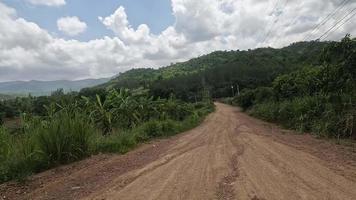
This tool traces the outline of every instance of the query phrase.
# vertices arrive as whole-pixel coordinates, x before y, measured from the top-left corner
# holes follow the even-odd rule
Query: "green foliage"
[[[0,163],[4,162],[8,157],[9,153],[10,145],[10,137],[7,133],[5,129],[2,127],[0,127],[0,161],[1,161]]]
[[[91,152],[94,153],[125,153],[137,145],[138,140],[137,142],[136,136],[133,131],[127,131],[123,132],[116,132],[110,135],[104,136],[103,136],[99,134],[90,142],[92,142],[91,147]]]
[[[92,102],[91,102],[89,98],[83,97],[85,101],[86,106],[89,108],[90,112],[89,116],[98,127],[103,130],[103,133],[106,134],[112,131],[113,125],[113,114],[110,107],[109,102],[105,100],[104,102],[102,101],[100,96],[96,94],[96,101]]]
[[[151,95],[155,97],[168,98],[173,94],[176,98],[191,102],[201,101],[204,95],[202,91],[207,90],[212,98],[218,98],[231,96],[237,92],[237,84],[241,88],[255,88],[259,86],[270,86],[272,80],[279,75],[288,73],[306,66],[319,64],[317,58],[329,43],[325,42],[300,42],[281,49],[263,48],[245,51],[218,51],[195,58],[185,62],[173,64],[156,70],[152,69],[133,69],[119,75],[107,83],[94,88],[92,90],[103,89],[124,88],[135,89],[140,88],[149,89]],[[231,86],[234,86],[233,92]]]
[[[322,85],[321,74],[323,68],[317,67],[307,67],[302,69],[295,72],[277,77],[272,83],[274,92],[277,94],[277,98],[290,98],[307,95],[311,95],[320,91]]]
[[[0,182],[1,182],[13,179],[22,179],[29,175],[39,167],[40,167],[40,157],[36,149],[35,142],[33,138],[29,135],[15,136],[9,134],[5,129],[1,128],[0,133],[0,178]]]
[[[143,135],[148,138],[162,137],[172,135],[176,133],[178,128],[177,121],[169,120],[160,121],[158,120],[152,120],[143,124],[141,132],[145,134]]]
[[[180,101],[172,97],[168,99],[156,99],[148,96],[147,90],[139,90],[131,91],[123,89],[119,90],[113,89],[95,97],[79,97],[72,94],[64,94],[59,90],[50,97],[36,99],[47,99],[40,114],[29,111],[20,113],[21,126],[14,132],[9,132],[3,128],[0,129],[0,182],[16,179],[22,179],[32,174],[58,165],[72,162],[100,152],[125,153],[140,143],[152,138],[169,136],[196,125],[211,109],[212,103],[207,101],[197,104],[191,104]],[[22,102],[32,102],[34,98],[18,100]]]
[[[293,128],[302,132],[309,131],[323,137],[342,138],[356,138],[356,71],[356,41],[347,36],[339,42],[333,42],[327,45],[320,57],[319,62],[319,66],[312,66],[304,67],[291,73],[278,76],[272,83],[272,88],[266,88],[260,87],[243,91],[242,94],[233,100],[245,109],[250,109],[252,114],[263,119],[278,122],[289,128]]]
[[[91,148],[93,153],[117,153],[115,152],[123,153],[127,152],[141,142],[144,142],[152,138],[159,137],[166,137],[185,131],[194,127],[200,123],[208,113],[212,112],[214,108],[213,104],[209,103],[199,103],[194,105],[194,111],[182,121],[178,121],[170,119],[160,120],[154,119],[141,124],[133,129],[122,131],[113,131],[113,133],[105,136],[96,134],[92,141]]]
[[[247,89],[242,91],[240,95],[236,96],[232,99],[233,104],[237,105],[238,104],[239,105],[245,110],[249,108],[255,104],[261,103],[267,101],[273,100],[275,97],[275,93],[272,88],[266,87],[259,87],[255,89]]]
[[[54,118],[49,120],[47,125],[43,127],[38,127],[35,133],[38,144],[39,149],[50,166],[60,164],[67,163],[72,161],[77,160],[89,155],[89,140],[92,135],[95,131],[88,119],[88,118],[78,113],[73,114],[69,114],[64,112],[60,112]]]

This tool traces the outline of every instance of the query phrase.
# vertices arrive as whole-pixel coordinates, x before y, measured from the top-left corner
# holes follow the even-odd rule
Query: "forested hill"
[[[299,42],[280,49],[266,48],[261,48],[253,50],[241,51],[217,51],[185,62],[173,64],[169,66],[158,69],[133,69],[119,75],[110,81],[95,88],[98,89],[123,88],[139,88],[141,87],[149,89],[154,96],[166,97],[173,93],[179,98],[186,100],[194,100],[201,91],[208,89],[213,97],[224,97],[232,95],[231,86],[243,88],[253,88],[257,86],[268,84],[278,75],[290,72],[307,65],[318,64],[318,58],[325,46],[329,44],[328,42]],[[89,88],[82,92],[89,92]]]

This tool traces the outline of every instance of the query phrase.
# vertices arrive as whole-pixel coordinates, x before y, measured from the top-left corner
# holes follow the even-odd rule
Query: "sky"
[[[356,11],[356,1],[352,0],[201,0],[19,0],[0,0],[0,81],[29,80],[74,80],[90,78],[110,77],[130,69],[144,67],[156,68],[182,61],[218,50],[243,50],[269,46],[279,48],[301,40],[314,40],[322,36],[321,40],[338,40],[348,33],[356,35],[356,18],[350,19]],[[337,23],[341,24],[328,33],[328,29]],[[326,17],[330,18],[324,23]]]

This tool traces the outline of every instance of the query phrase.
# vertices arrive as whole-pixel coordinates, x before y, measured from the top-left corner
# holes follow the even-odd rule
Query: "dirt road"
[[[272,125],[250,117],[234,108],[217,102],[217,110],[206,119],[199,127],[175,137],[146,144],[136,150],[124,155],[100,155],[71,165],[58,168],[35,176],[27,184],[10,183],[0,186],[1,198],[10,199],[71,199],[156,200],[191,199],[195,200],[222,199],[340,199],[356,199],[356,155],[354,147],[339,146],[327,141],[315,139],[307,135],[296,135]]]

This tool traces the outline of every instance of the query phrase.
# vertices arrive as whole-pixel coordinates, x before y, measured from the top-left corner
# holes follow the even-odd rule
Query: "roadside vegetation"
[[[266,86],[243,90],[241,94],[230,100],[231,103],[238,105],[249,112],[254,116],[273,122],[277,122],[288,128],[292,128],[301,132],[310,132],[320,137],[335,138],[356,139],[356,39],[351,39],[349,35],[340,42],[332,42],[324,48],[319,57],[318,62],[313,65],[307,65],[293,72],[276,77],[271,83]]]
[[[112,89],[99,95],[83,96],[75,93],[65,94],[60,90],[54,93],[49,97],[37,97],[19,98],[9,102],[18,104],[16,112],[3,113],[13,115],[8,117],[19,117],[20,125],[16,127],[0,127],[0,183],[14,179],[22,179],[32,174],[63,164],[79,160],[94,154],[103,153],[125,153],[140,143],[147,141],[153,138],[167,137],[194,127],[210,112],[214,109],[212,102],[208,99],[194,103],[187,103],[172,97],[164,99],[152,97],[144,90],[130,90],[124,89],[118,90]],[[41,105],[38,101],[42,101]]]

